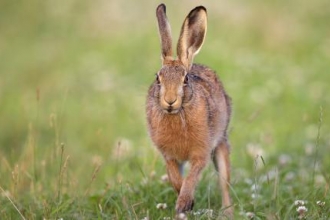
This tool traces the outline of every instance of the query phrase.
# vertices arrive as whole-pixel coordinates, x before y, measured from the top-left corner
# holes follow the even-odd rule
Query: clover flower
[[[213,209],[200,209],[194,212],[191,213],[195,216],[199,216],[204,215],[210,217],[214,216],[213,215]]]
[[[295,206],[303,206],[308,203],[303,200],[296,200],[294,203]]]
[[[298,217],[299,219],[303,219],[305,217],[306,213],[308,210],[305,206],[301,205],[302,206],[298,206],[296,210],[298,213]]]
[[[304,206],[298,206],[296,210],[299,214],[302,214],[307,212],[309,210]]]
[[[325,201],[317,201],[316,204],[321,207],[325,206]]]
[[[165,174],[161,176],[161,181],[164,182],[168,182],[169,180],[169,178],[167,174]]]
[[[256,215],[252,212],[248,212],[245,214],[248,219],[253,219],[255,216]]]
[[[176,219],[181,220],[188,220],[187,216],[183,213],[181,213],[177,215],[176,218]]]
[[[158,203],[156,206],[157,209],[162,209],[162,210],[167,208],[167,204],[165,203]]]

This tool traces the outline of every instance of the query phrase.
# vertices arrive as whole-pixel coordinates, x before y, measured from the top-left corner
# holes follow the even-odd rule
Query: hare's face
[[[187,84],[186,71],[183,66],[167,66],[165,65],[157,74],[156,78],[156,82],[159,88],[159,102],[161,107],[165,113],[174,114],[178,113],[182,107],[183,100],[184,94],[184,88]]]

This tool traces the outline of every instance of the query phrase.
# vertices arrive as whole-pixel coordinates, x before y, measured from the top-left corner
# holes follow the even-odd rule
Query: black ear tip
[[[165,4],[161,3],[157,8],[156,11],[158,12],[162,11],[166,13],[166,8]]]
[[[207,9],[203,6],[197,6],[197,7],[192,10],[194,10],[198,11],[202,10],[206,12],[207,12]]]
[[[190,12],[187,17],[193,18],[194,17],[198,17],[198,14],[203,11],[204,11],[206,15],[207,13],[207,11],[205,7],[203,6],[198,6],[196,7],[190,11]]]

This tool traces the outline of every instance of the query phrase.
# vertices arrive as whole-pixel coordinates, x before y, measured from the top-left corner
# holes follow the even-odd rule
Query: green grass
[[[140,1],[44,1],[32,0],[27,2],[7,1],[0,2],[0,219],[151,219],[165,219],[173,217],[176,196],[168,183],[161,180],[166,171],[161,157],[147,136],[144,107],[147,90],[160,66],[160,52],[155,13],[158,2]],[[329,185],[330,181],[330,126],[330,85],[330,7],[328,0],[306,1],[246,1],[236,0],[229,2],[205,1],[204,5],[208,8],[208,33],[203,48],[194,61],[210,66],[217,71],[233,101],[233,115],[230,128],[232,171],[232,186],[231,193],[235,207],[235,219],[245,219],[248,212],[254,213],[256,219],[299,219],[294,202],[298,199],[308,201],[306,219],[329,219],[330,207]],[[221,216],[221,196],[216,183],[216,174],[211,164],[205,171],[196,191],[194,212],[189,214],[189,219],[215,219]],[[185,15],[198,3],[187,1],[165,1],[175,42]],[[164,211],[156,208],[157,203],[166,203],[168,207]],[[316,201],[325,201],[325,206],[316,205]]]

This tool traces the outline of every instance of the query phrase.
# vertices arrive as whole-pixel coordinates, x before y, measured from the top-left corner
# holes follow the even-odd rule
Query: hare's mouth
[[[177,114],[179,111],[180,110],[172,107],[174,106],[168,106],[168,107],[164,109],[164,112],[168,114]]]

